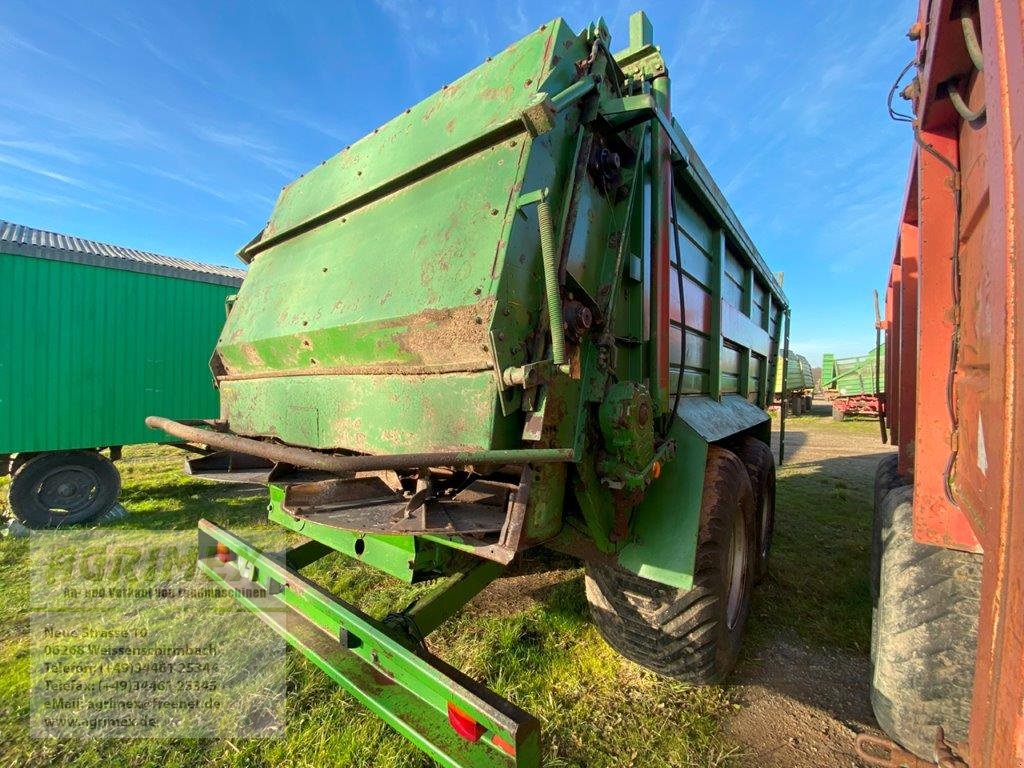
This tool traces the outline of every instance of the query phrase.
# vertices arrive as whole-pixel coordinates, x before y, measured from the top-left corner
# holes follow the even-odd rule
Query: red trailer
[[[876,490],[872,703],[880,723],[896,741],[929,763],[896,753],[874,765],[931,765],[1000,768],[1024,765],[1024,282],[1022,254],[1024,159],[1024,1],[1013,0],[923,0],[910,38],[917,40],[916,77],[905,92],[914,107],[908,118],[916,140],[889,280],[883,329],[886,336],[887,424],[899,456],[880,465]]]

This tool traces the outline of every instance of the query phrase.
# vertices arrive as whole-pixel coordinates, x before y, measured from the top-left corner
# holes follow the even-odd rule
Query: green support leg
[[[493,561],[479,560],[470,563],[463,569],[442,580],[435,589],[409,606],[399,615],[412,622],[420,637],[424,637],[457,612],[504,571],[504,566]]]
[[[285,554],[287,565],[293,569],[299,570],[314,562],[315,562],[336,551],[322,543],[312,539],[288,549]]]

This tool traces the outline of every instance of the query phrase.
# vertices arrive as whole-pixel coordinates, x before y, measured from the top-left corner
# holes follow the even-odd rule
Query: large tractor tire
[[[757,545],[753,490],[744,464],[735,454],[723,448],[710,445],[706,465],[694,579],[692,590],[676,589],[642,578],[615,565],[587,563],[586,594],[597,629],[608,643],[623,656],[666,677],[699,684],[720,682],[735,666],[748,617]]]
[[[883,520],[892,520],[892,509],[886,510],[887,501],[897,505],[903,500],[903,496],[888,497],[895,489],[908,486],[910,482],[898,475],[898,454],[893,454],[881,459],[876,469],[872,521],[871,560],[870,565],[870,588],[872,611],[872,637],[870,653],[870,661],[873,666],[877,641],[878,622],[877,617],[882,548],[882,541],[885,534]]]
[[[871,563],[871,586],[872,606],[877,605],[880,571],[883,530],[883,505],[890,492],[897,488],[906,487],[910,482],[906,479],[901,477],[898,472],[898,454],[894,453],[881,459],[876,469],[874,489],[872,544]],[[887,514],[891,517],[891,512]]]
[[[874,665],[871,690],[872,707],[880,726],[898,743],[923,759],[931,759],[937,726],[942,726],[951,741],[964,741],[967,735],[970,714],[980,600],[981,556],[918,543],[913,540],[912,486],[892,489],[883,502],[881,562],[878,601],[872,642]]]
[[[761,440],[749,436],[741,439],[734,447],[734,451],[746,467],[754,493],[755,507],[755,520],[757,535],[757,550],[754,569],[755,583],[759,583],[767,576],[775,517],[776,501],[776,467],[773,454],[769,446]]]
[[[120,476],[114,464],[106,457],[95,451],[70,451],[38,454],[19,466],[11,480],[9,491],[9,501],[14,515],[28,528],[56,528],[82,523],[110,510],[117,501],[120,489]]]

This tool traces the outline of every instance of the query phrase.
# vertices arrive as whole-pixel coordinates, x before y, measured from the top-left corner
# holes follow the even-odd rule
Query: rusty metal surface
[[[450,467],[483,464],[499,465],[509,463],[533,464],[562,463],[574,461],[572,449],[533,449],[473,452],[444,452],[385,455],[360,455],[350,456],[326,453],[243,437],[232,434],[190,427],[166,418],[151,416],[146,419],[147,426],[164,431],[181,439],[225,450],[236,451],[278,462],[340,474],[390,469],[403,469],[435,466]]]
[[[918,371],[915,423],[916,427],[915,453],[914,536],[920,542],[977,551],[981,548],[971,524],[955,499],[949,467],[954,442],[955,410],[951,402],[951,350],[955,336],[955,314],[949,310],[954,302],[955,283],[950,257],[956,243],[955,229],[959,218],[955,193],[957,178],[956,172],[958,153],[955,132],[944,126],[921,132],[921,139],[932,149],[918,151],[919,219],[919,240],[922,265],[919,278],[919,302]]]
[[[382,478],[375,476],[325,480],[320,482],[291,484],[286,488],[282,509],[293,516],[347,530],[370,533],[394,533],[480,536],[501,531],[506,522],[509,498],[512,488],[509,484],[479,479],[450,496],[435,498],[424,490],[411,497],[390,485]]]
[[[855,746],[856,754],[864,764],[873,768],[936,768],[936,762],[923,760],[904,750],[890,739],[878,737],[867,734],[860,734],[856,736]]]
[[[855,750],[858,757],[870,768],[970,768],[961,756],[960,750],[947,743],[943,730],[940,726],[936,732],[934,747],[934,760],[924,760],[903,749],[891,739],[865,734],[858,734],[855,741]]]
[[[989,209],[987,226],[991,234],[985,256],[991,275],[994,296],[989,306],[994,334],[1000,334],[999,357],[994,360],[988,399],[981,406],[987,425],[995,428],[986,435],[988,470],[983,499],[989,533],[982,587],[982,609],[971,738],[973,768],[1024,765],[1024,674],[1024,582],[1024,448],[1024,316],[1022,270],[1024,255],[1022,203],[1024,175],[1024,8],[1019,0],[993,0],[981,3],[981,31],[986,60],[987,154]]]
[[[919,134],[897,249],[903,305],[889,332],[901,334],[900,393],[892,415],[897,419],[901,471],[913,464],[915,487],[915,537],[920,541],[970,550],[984,549],[982,597],[970,738],[972,768],[1024,767],[1024,581],[1024,418],[1021,362],[1024,356],[1024,312],[1020,274],[1022,254],[1021,178],[1024,171],[1024,4],[1019,0],[984,0],[975,6],[946,0],[921,0],[917,29],[919,70],[914,103]],[[950,84],[964,97],[960,112],[984,113],[981,120],[965,120],[949,97]],[[980,32],[980,51],[964,35],[963,13]],[[906,279],[911,255],[919,255],[917,291]],[[963,765],[955,754],[939,754],[950,765]],[[918,406],[912,419],[906,406],[916,397]],[[916,314],[907,301],[920,297]],[[983,57],[983,72],[977,72],[978,53]],[[907,320],[920,318],[916,329]]]
[[[407,501],[388,498],[368,500],[362,503],[351,502],[347,504],[328,503],[308,511],[300,507],[285,509],[300,518],[351,531],[384,534],[421,534],[452,535],[461,534],[473,536],[499,532],[506,521],[505,510],[487,505],[451,502],[431,502],[426,505],[422,516],[406,517]]]

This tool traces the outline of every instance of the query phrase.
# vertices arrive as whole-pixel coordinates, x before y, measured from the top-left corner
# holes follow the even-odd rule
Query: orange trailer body
[[[1024,767],[1024,369],[1024,260],[1022,256],[1024,161],[1024,2],[1020,0],[981,0],[976,15],[984,66],[978,71],[970,57],[955,0],[922,0],[918,22],[915,145],[886,297],[887,382],[891,382],[886,418],[894,442],[899,447],[899,471],[914,476],[914,537],[918,542],[983,553],[981,608],[968,755],[971,768]],[[968,113],[985,105],[985,116],[969,121],[953,106],[950,83],[964,99]]]

